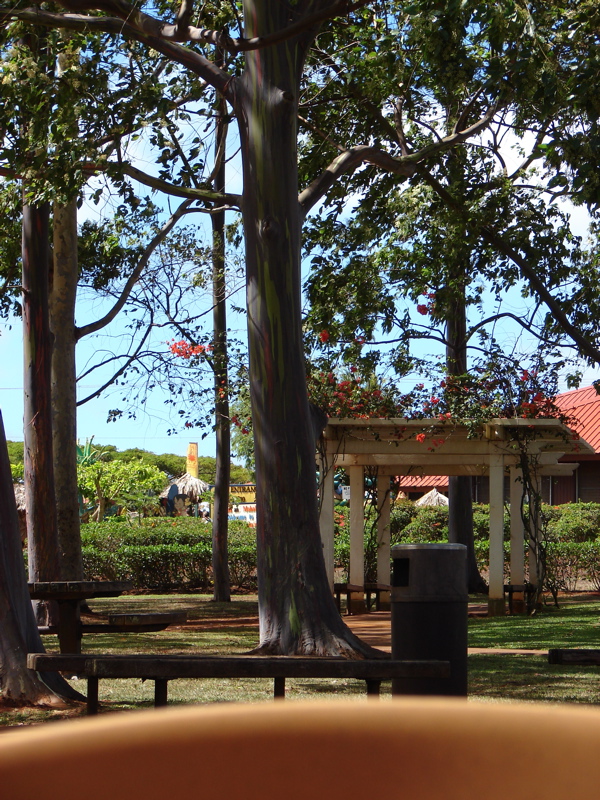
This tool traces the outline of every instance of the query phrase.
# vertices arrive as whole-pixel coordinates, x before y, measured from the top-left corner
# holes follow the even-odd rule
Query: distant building
[[[555,402],[562,412],[572,418],[568,423],[572,429],[594,449],[595,453],[590,455],[573,453],[560,458],[561,462],[577,462],[579,465],[572,476],[546,478],[542,487],[544,499],[552,505],[557,505],[569,502],[591,502],[600,503],[600,397],[593,386],[560,394],[555,398]]]
[[[554,505],[558,505],[571,502],[591,502],[600,503],[600,396],[593,385],[560,394],[554,400],[561,412],[572,418],[567,424],[596,451],[592,455],[572,453],[561,458],[561,462],[574,462],[579,465],[571,476],[550,477],[545,475],[542,479],[542,494],[544,502]],[[415,500],[434,488],[447,495],[448,489],[448,476],[402,476],[397,479],[398,488],[411,500]],[[473,502],[489,503],[489,484],[487,476],[473,478]],[[504,495],[508,496],[508,476]]]

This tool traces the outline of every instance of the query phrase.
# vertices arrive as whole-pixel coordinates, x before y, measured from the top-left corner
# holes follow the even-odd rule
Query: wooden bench
[[[109,614],[107,622],[91,623],[79,623],[79,634],[100,633],[155,632],[163,630],[171,625],[181,625],[187,621],[187,612],[135,613]],[[39,634],[58,634],[59,626],[38,626]]]
[[[351,614],[350,607],[351,609],[351,592],[362,592],[363,588],[362,586],[344,582],[336,582],[334,585],[334,594],[338,611],[341,615],[341,596],[346,595],[346,613]]]
[[[508,602],[509,614],[513,614],[513,595],[516,593],[525,595],[526,608],[528,612],[531,610],[531,599],[536,591],[536,587],[529,583],[519,585],[517,584],[508,584],[504,585],[504,593],[508,595]]]
[[[365,582],[364,586],[343,582],[336,582],[334,585],[334,592],[337,608],[341,614],[341,599],[342,595],[346,595],[346,613],[351,615],[351,594],[354,592],[364,593],[366,606],[366,610],[370,613],[372,606],[371,596],[375,595],[375,610],[380,611],[380,602],[381,592],[391,592],[391,585],[377,582]]]
[[[351,660],[339,657],[267,656],[242,655],[238,656],[140,655],[46,654],[29,653],[26,666],[38,672],[65,672],[87,678],[87,713],[92,715],[98,712],[98,683],[100,678],[135,678],[155,681],[155,706],[167,705],[167,685],[169,680],[178,679],[221,678],[274,678],[274,698],[285,697],[285,678],[353,678],[365,680],[368,695],[379,695],[381,681],[397,678],[450,678],[450,664],[446,661],[404,661],[388,659]]]
[[[548,652],[548,664],[570,665],[574,666],[579,665],[587,666],[594,665],[600,665],[600,650],[596,649],[550,649]]]
[[[390,593],[392,588],[390,584],[375,582],[365,582],[364,589],[365,594],[367,611],[370,612],[372,606],[371,595],[375,595],[375,610],[379,612],[381,604],[381,593]]]

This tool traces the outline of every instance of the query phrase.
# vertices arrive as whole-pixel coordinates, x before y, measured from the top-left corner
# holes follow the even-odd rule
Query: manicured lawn
[[[84,636],[83,652],[120,653],[194,653],[219,654],[247,652],[258,643],[256,595],[238,596],[229,604],[213,603],[208,595],[175,594],[171,595],[139,595],[91,601],[92,611],[104,614],[110,611],[187,610],[188,624],[179,628],[144,634],[99,634]],[[548,665],[545,652],[541,655],[502,654],[498,653],[474,654],[469,657],[469,694],[471,698],[493,702],[514,700],[583,703],[594,704],[600,702],[600,668]],[[533,617],[476,618],[469,621],[469,646],[481,648],[536,649],[546,651],[554,647],[600,647],[600,600],[597,595],[566,599],[559,610],[549,606]],[[176,680],[169,684],[169,698],[171,703],[272,702],[272,680],[221,679],[217,680]],[[100,682],[100,697],[103,712],[151,707],[153,700],[153,683],[130,680],[105,680]],[[365,702],[363,681],[305,680],[287,681],[288,698],[291,702],[317,696],[332,699],[341,695],[358,702]],[[82,715],[82,708],[59,711],[37,710],[0,710],[0,726],[12,726]],[[56,637],[47,636],[44,643],[49,652],[57,649]],[[73,685],[85,694],[85,681],[74,680]],[[390,685],[383,683],[384,699],[390,696]]]

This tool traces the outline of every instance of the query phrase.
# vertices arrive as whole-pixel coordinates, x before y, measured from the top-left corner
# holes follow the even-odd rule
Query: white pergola
[[[334,577],[333,544],[334,520],[334,493],[333,480],[336,467],[344,467],[350,478],[350,562],[348,582],[359,589],[351,593],[350,600],[356,611],[364,606],[364,468],[377,468],[377,497],[381,512],[378,523],[377,583],[390,584],[390,507],[389,494],[390,476],[419,475],[449,475],[488,476],[490,489],[489,600],[489,614],[504,614],[504,559],[503,536],[504,480],[506,474],[510,475],[510,515],[511,523],[510,582],[518,586],[525,583],[524,529],[520,513],[522,489],[519,446],[515,439],[517,429],[526,427],[530,435],[527,446],[529,455],[535,462],[537,475],[570,475],[578,464],[557,462],[566,453],[594,453],[593,448],[581,439],[575,439],[570,429],[556,419],[494,419],[478,428],[435,419],[341,419],[331,418],[324,432],[324,447],[321,453],[321,532],[327,569],[332,588]],[[533,576],[533,562],[529,574]]]

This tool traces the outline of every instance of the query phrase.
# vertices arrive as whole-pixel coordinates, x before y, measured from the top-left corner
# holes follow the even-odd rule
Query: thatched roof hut
[[[415,502],[415,505],[420,507],[425,506],[447,506],[449,502],[448,498],[444,495],[438,492],[436,487],[424,495]]]
[[[199,479],[192,476],[187,473],[172,481],[170,485],[161,493],[160,497],[165,499],[168,495],[172,485],[177,486],[179,494],[186,495],[191,503],[197,503],[201,495],[209,489],[209,484]]]

